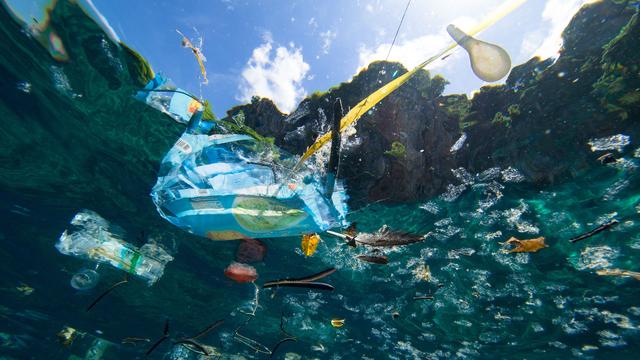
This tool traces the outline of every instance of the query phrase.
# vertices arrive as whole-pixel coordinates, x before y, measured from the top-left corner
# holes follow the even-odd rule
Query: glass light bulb
[[[454,25],[448,25],[447,30],[451,37],[462,47],[468,52],[473,72],[481,79],[488,82],[492,82],[500,80],[509,73],[511,66],[511,60],[509,54],[502,48],[493,44],[478,40],[468,35]]]

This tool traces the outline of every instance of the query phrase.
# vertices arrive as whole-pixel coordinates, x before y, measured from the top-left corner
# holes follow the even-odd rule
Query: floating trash
[[[463,131],[460,137],[459,137],[455,143],[451,146],[450,151],[451,153],[455,153],[461,149],[467,139],[467,134],[464,132]]]
[[[63,346],[67,347],[71,345],[77,336],[78,335],[78,331],[74,328],[69,326],[65,326],[59,333],[58,331],[57,336],[58,340]]]
[[[531,252],[536,252],[549,246],[545,244],[545,237],[540,237],[532,239],[522,240],[517,239],[514,237],[512,237],[503,244],[503,252],[506,253]],[[512,245],[514,247],[507,248]]]
[[[153,285],[163,274],[166,263],[174,258],[169,256],[162,260],[151,257],[123,240],[119,230],[98,214],[90,210],[83,210],[74,216],[71,222],[72,228],[63,232],[55,246],[61,253],[100,263],[105,263],[145,280],[149,286]]]
[[[312,256],[315,252],[317,247],[320,240],[320,236],[319,235],[314,233],[315,234],[310,234],[304,235],[302,236],[301,247],[302,251],[305,256]]]
[[[253,282],[258,279],[258,275],[256,269],[252,266],[240,263],[234,262],[227,267],[224,271],[224,275],[238,283],[248,283]]]
[[[447,31],[452,38],[462,47],[467,51],[471,64],[472,69],[475,75],[481,79],[488,82],[492,82],[500,80],[508,74],[511,68],[511,60],[509,55],[504,49],[499,46],[478,40],[468,35],[452,24],[447,26]]]
[[[23,284],[20,285],[16,287],[16,290],[20,292],[22,294],[26,296],[31,295],[35,290],[35,289],[23,283]]]
[[[631,277],[637,279],[635,280],[640,280],[640,272],[636,272],[627,270],[617,269],[601,269],[603,270],[599,270],[595,273],[599,274],[597,275],[606,276]]]
[[[97,284],[99,282],[100,276],[95,270],[89,269],[84,269],[73,275],[70,281],[72,287],[77,290],[88,290],[94,288]]]

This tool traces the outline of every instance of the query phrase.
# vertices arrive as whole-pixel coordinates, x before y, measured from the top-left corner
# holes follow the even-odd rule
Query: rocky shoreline
[[[340,177],[345,180],[352,199],[366,201],[413,201],[437,195],[456,179],[450,170],[462,167],[472,172],[479,172],[492,167],[514,167],[520,170],[529,181],[543,185],[571,179],[597,165],[596,155],[590,152],[587,144],[589,139],[623,133],[635,138],[640,127],[634,126],[640,111],[640,33],[637,2],[605,0],[584,6],[575,16],[563,33],[564,45],[558,58],[544,60],[533,58],[524,64],[514,67],[504,85],[484,86],[471,100],[464,95],[442,95],[447,81],[424,70],[379,104],[356,125],[357,135],[344,150],[341,162]],[[401,64],[389,62],[374,62],[348,82],[342,83],[323,93],[315,93],[303,100],[294,112],[287,116],[281,113],[269,99],[255,97],[250,104],[238,106],[227,111],[227,120],[244,112],[245,123],[263,136],[274,138],[277,145],[294,154],[301,154],[319,134],[328,131],[332,104],[338,96],[348,109],[382,84],[407,71]],[[466,139],[458,151],[452,151],[452,147],[463,134]]]

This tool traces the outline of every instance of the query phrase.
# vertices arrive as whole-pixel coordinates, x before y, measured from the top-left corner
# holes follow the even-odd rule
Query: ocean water
[[[325,235],[313,257],[303,256],[298,238],[266,239],[267,257],[255,266],[260,277],[255,284],[237,284],[224,276],[223,271],[234,259],[237,242],[213,242],[182,232],[159,217],[149,196],[162,157],[182,131],[182,126],[131,97],[139,85],[132,81],[131,60],[80,7],[61,1],[50,18],[65,49],[45,46],[0,6],[0,115],[2,119],[0,167],[0,359],[142,359],[169,319],[169,337],[148,358],[181,359],[206,358],[173,341],[192,335],[221,318],[225,323],[197,340],[215,348],[216,359],[269,358],[256,350],[257,342],[270,348],[284,338],[280,325],[297,340],[281,343],[273,358],[302,359],[595,358],[635,359],[640,350],[640,281],[629,277],[598,276],[597,269],[639,270],[640,152],[636,138],[597,139],[578,151],[615,151],[618,162],[595,165],[570,181],[537,186],[514,168],[491,168],[478,173],[452,168],[456,179],[442,195],[416,203],[398,204],[372,203],[352,211],[347,218],[362,231],[373,232],[385,224],[394,229],[427,235],[423,242],[381,251],[390,259],[387,265],[363,263],[355,256],[371,252],[363,247],[350,248],[341,240]],[[150,240],[166,248],[173,256],[161,279],[151,287],[135,279],[111,292],[90,311],[85,310],[100,293],[122,278],[122,271],[101,265],[99,283],[91,290],[79,291],[70,286],[71,275],[94,264],[58,253],[54,245],[77,211],[89,208],[123,230],[125,239],[138,247]],[[260,289],[259,285],[269,280],[315,273],[334,266],[338,271],[323,280],[336,287],[332,293],[300,289]],[[523,240],[544,236],[548,246],[536,253],[504,254],[500,243],[513,236]],[[584,241],[571,244],[568,240],[614,218],[620,224]],[[58,334],[68,326],[76,330],[74,341],[65,345]],[[344,327],[332,327],[331,319],[344,319]],[[145,339],[132,344],[122,342],[128,336]],[[237,341],[236,330],[252,341]],[[57,54],[73,61],[60,62],[51,57]],[[429,299],[414,300],[415,296],[433,296]]]

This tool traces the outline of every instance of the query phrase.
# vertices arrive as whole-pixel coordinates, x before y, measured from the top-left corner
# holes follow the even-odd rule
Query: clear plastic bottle
[[[74,228],[70,230],[66,230],[62,233],[56,246],[59,251],[64,254],[111,265],[147,281],[148,285],[152,285],[163,275],[164,267],[168,261],[172,260],[171,256],[166,257],[161,261],[142,252],[132,245],[127,243],[118,235],[119,229],[111,224],[95,212],[88,210],[84,210],[75,215],[71,222]]]

